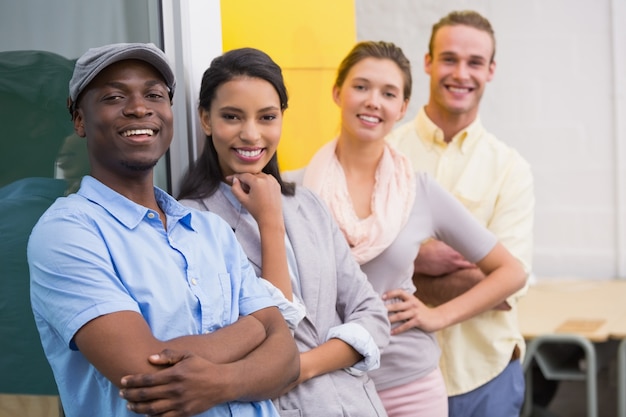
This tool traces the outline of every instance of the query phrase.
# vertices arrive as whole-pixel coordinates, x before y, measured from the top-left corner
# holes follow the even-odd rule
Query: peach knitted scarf
[[[303,185],[315,192],[325,201],[348,242],[353,255],[359,264],[363,264],[377,256],[392,243],[408,220],[415,198],[415,176],[409,159],[387,143],[375,175],[375,185],[371,200],[372,213],[367,219],[359,219],[356,214],[348,191],[345,174],[336,156],[337,138],[322,147],[313,157],[304,174]]]

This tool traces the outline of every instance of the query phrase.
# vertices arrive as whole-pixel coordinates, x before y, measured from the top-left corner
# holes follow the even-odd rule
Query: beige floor
[[[0,417],[59,417],[59,406],[58,397],[54,396],[38,396],[12,395],[0,394]]]

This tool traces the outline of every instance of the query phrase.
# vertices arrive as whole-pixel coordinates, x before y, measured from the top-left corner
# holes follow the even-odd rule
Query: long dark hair
[[[244,76],[262,79],[270,83],[275,89],[279,97],[281,112],[288,108],[288,96],[281,69],[265,52],[252,48],[242,48],[229,51],[214,59],[203,75],[199,97],[199,108],[209,111],[219,86],[235,78]],[[181,188],[178,198],[205,198],[215,193],[224,177],[219,165],[217,153],[211,136],[207,135],[205,145],[202,153],[195,162],[190,166],[181,183]],[[280,185],[282,194],[287,195],[295,195],[295,184],[282,181],[276,152],[262,171],[275,177]]]

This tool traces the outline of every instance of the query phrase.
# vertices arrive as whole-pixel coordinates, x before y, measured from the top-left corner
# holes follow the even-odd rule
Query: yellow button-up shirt
[[[517,151],[497,139],[486,131],[478,118],[473,123],[453,137],[449,144],[444,143],[443,131],[430,120],[422,107],[414,121],[401,126],[390,133],[387,139],[410,158],[416,171],[426,171],[466,206],[480,222],[495,234],[499,240],[523,265],[527,273],[531,271],[534,215],[534,203],[533,176],[529,165]],[[442,352],[440,364],[446,383],[449,397],[469,392],[488,382],[500,374],[510,361],[513,350],[517,346],[524,352],[524,340],[520,332],[517,317],[517,298],[525,292],[526,287],[507,300],[512,307],[510,311],[487,311],[470,319],[442,330],[438,334]]]

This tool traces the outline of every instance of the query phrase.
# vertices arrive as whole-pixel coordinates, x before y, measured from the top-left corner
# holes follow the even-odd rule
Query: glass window
[[[58,197],[76,190],[81,177],[88,173],[89,165],[87,160],[85,139],[75,136],[66,104],[68,85],[75,60],[90,47],[117,42],[152,42],[162,47],[160,2],[152,0],[54,0],[3,1],[0,16],[0,137],[0,338],[0,393],[27,394],[56,394],[56,388],[42,351],[30,308],[28,267],[26,260],[26,243],[32,227],[46,208]],[[168,190],[166,164],[163,160],[157,167],[157,185]]]
[[[159,2],[147,0],[112,0],[104,2],[96,0],[77,1],[73,0],[24,0],[17,2],[4,2],[0,16],[0,102],[3,110],[0,115],[5,134],[0,139],[0,188],[26,176],[65,179],[73,190],[75,181],[88,170],[84,142],[72,136],[73,130],[66,107],[67,87],[76,58],[90,47],[117,42],[151,42],[162,46]],[[165,163],[158,166],[157,178],[164,178]],[[168,184],[157,184],[166,189]]]

